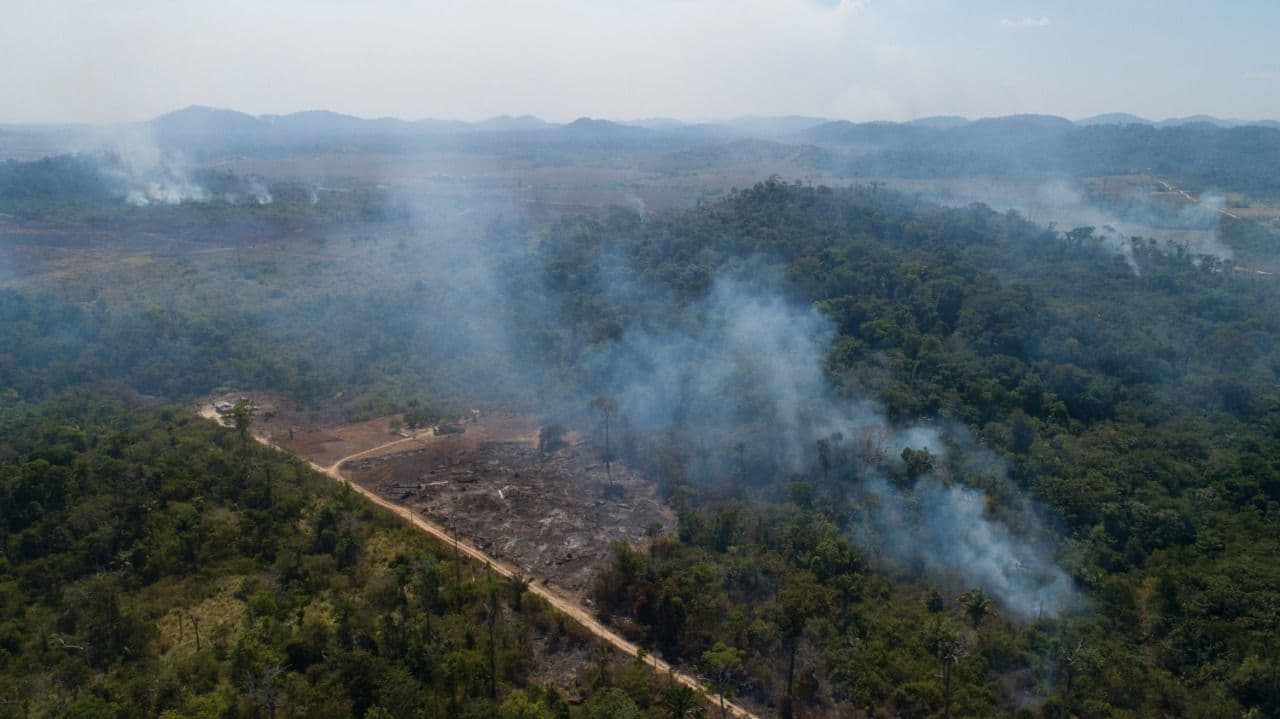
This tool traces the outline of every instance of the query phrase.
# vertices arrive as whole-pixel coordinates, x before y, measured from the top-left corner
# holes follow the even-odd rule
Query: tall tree
[[[735,676],[742,669],[742,660],[741,651],[718,641],[712,648],[703,654],[703,658],[711,672],[712,685],[718,694],[721,711],[722,719],[727,719],[726,695],[732,690]]]
[[[610,438],[610,420],[617,411],[617,401],[611,397],[601,394],[593,397],[589,402],[589,406],[600,413],[603,425],[604,447],[604,454],[603,459],[606,467],[607,477],[610,485],[613,484],[611,469],[612,456]]]
[[[782,700],[780,714],[785,719],[794,717],[793,696],[796,657],[800,641],[809,619],[823,616],[829,612],[831,605],[829,591],[819,583],[814,575],[807,571],[797,571],[786,575],[778,592],[776,621],[782,632],[788,655],[785,695]]]
[[[929,641],[930,649],[936,654],[941,666],[941,677],[943,681],[943,715],[945,719],[951,719],[952,683],[954,667],[967,655],[967,648],[963,639],[955,629],[948,623],[938,620],[933,626],[930,632]]]

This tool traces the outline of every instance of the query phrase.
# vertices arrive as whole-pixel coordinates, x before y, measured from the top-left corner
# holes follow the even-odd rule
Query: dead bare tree
[[[611,487],[613,483],[611,471],[611,463],[612,457],[610,439],[610,419],[617,411],[618,406],[616,400],[605,395],[597,395],[588,403],[590,407],[601,413],[603,425],[604,445],[604,454],[603,459],[605,464],[608,481]]]
[[[186,616],[192,627],[194,635],[197,653],[201,650],[201,640],[199,630],[198,621],[192,613],[186,609],[177,609],[177,616],[180,642],[184,640],[184,627],[183,616]]]
[[[86,647],[82,645],[69,643],[60,635],[54,635],[49,637],[56,648],[68,651],[86,651]]]
[[[452,519],[451,526],[453,537],[454,560],[455,570],[455,585],[460,587],[462,583],[461,578],[461,565],[457,524],[456,517]]]
[[[964,658],[968,655],[968,649],[963,639],[955,632],[939,624],[935,629],[931,642],[940,662],[943,682],[943,718],[951,719],[952,679],[954,667]]]
[[[201,652],[201,639],[198,621],[194,615],[187,609],[186,614],[191,624],[195,638],[197,652]]]
[[[1068,698],[1072,694],[1074,679],[1090,658],[1086,650],[1084,639],[1079,639],[1073,644],[1065,640],[1060,644],[1057,654],[1065,680],[1065,694]]]
[[[283,706],[283,698],[277,685],[279,679],[284,672],[283,664],[277,663],[265,664],[246,670],[243,680],[244,689],[246,694],[256,706],[268,710],[270,717],[275,717],[277,710]]]
[[[491,578],[490,567],[486,562],[486,573],[490,575],[488,580],[489,588],[487,620],[488,638],[487,655],[489,666],[489,685],[490,699],[497,701],[496,635],[495,631],[498,614],[500,610],[498,598],[499,594],[498,583]]]

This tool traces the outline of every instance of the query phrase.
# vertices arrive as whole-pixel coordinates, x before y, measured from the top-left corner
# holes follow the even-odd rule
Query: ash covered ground
[[[573,432],[566,436],[566,445],[550,452],[538,449],[537,426],[519,418],[489,418],[468,426],[463,434],[441,436],[416,449],[347,461],[340,467],[344,475],[392,501],[412,508],[491,555],[512,562],[528,574],[583,597],[597,573],[608,564],[612,545],[620,539],[641,547],[653,533],[674,529],[674,514],[661,504],[655,486],[640,473],[613,461],[610,480],[600,450],[591,441]]]

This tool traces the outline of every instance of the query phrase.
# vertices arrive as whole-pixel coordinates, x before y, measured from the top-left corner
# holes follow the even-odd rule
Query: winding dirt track
[[[1170,192],[1178,194],[1190,204],[1200,204],[1200,200],[1192,196],[1186,191],[1177,187],[1162,179],[1156,178],[1156,182],[1162,186],[1166,192]],[[1239,221],[1240,217],[1223,208],[1214,208],[1215,212]]]
[[[370,501],[386,509],[445,544],[455,546],[460,553],[482,564],[504,577],[525,576],[519,569],[508,563],[490,556],[467,542],[458,540],[444,528],[415,513],[409,508],[396,505],[344,477],[339,470],[343,463],[369,455],[386,451],[398,445],[424,441],[421,437],[395,440],[343,457],[326,467],[303,458],[313,469],[350,488]],[[642,649],[606,627],[593,617],[591,613],[574,600],[535,578],[531,578],[528,591],[542,598],[559,611],[573,619],[597,637],[630,656],[638,656]],[[717,696],[694,676],[679,670],[660,658],[646,653],[645,662],[655,670],[709,697]],[[723,703],[730,715],[740,719],[760,719],[757,715],[727,700]],[[221,423],[221,418],[211,405],[203,405],[198,412],[201,417]],[[254,439],[265,446],[282,451],[286,451],[271,442],[269,437],[253,433]]]

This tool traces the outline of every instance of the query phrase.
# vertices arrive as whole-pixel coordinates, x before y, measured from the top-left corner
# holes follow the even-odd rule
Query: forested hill
[[[311,472],[301,460],[261,447],[243,435],[172,407],[125,408],[117,403],[74,393],[29,409],[0,414],[0,674],[0,717],[72,717],[102,719],[134,717],[453,717],[641,719],[640,704],[698,706],[692,689],[669,686],[640,663],[615,658],[592,645],[591,635],[527,592],[524,579],[508,581],[464,560],[351,491]]]
[[[882,399],[896,419],[945,413],[977,427],[1020,411],[1066,429],[1087,429],[1102,420],[1150,420],[1158,401],[1160,411],[1185,410],[1216,421],[1250,423],[1266,416],[1271,399],[1280,284],[1235,271],[1226,260],[1190,254],[1176,245],[1138,237],[1118,248],[1084,228],[1058,233],[978,204],[956,210],[920,202],[876,187],[835,190],[771,182],[734,194],[725,202],[646,223],[622,212],[602,221],[577,220],[561,227],[541,248],[546,295],[557,311],[542,316],[569,323],[590,343],[606,343],[637,327],[680,323],[680,313],[706,294],[718,277],[751,275],[755,283],[820,309],[838,328],[828,366],[837,382],[869,384],[856,378],[858,363],[875,362],[890,370],[864,388]]]
[[[696,668],[770,713],[855,716],[868,707],[883,714],[978,716],[1268,716],[1280,713],[1280,581],[1279,302],[1277,282],[1157,241],[1112,245],[1083,228],[1059,233],[979,205],[949,210],[875,187],[834,189],[770,181],[693,210],[642,218],[630,213],[567,220],[548,230],[496,222],[457,255],[417,261],[415,244],[369,237],[305,246],[314,262],[172,259],[172,272],[106,288],[9,289],[0,294],[0,385],[5,562],[0,572],[5,678],[53,676],[72,701],[132,704],[151,673],[168,682],[142,705],[183,711],[189,698],[265,714],[243,690],[246,670],[275,672],[298,711],[352,666],[377,678],[420,645],[386,585],[421,552],[342,555],[342,532],[381,548],[359,507],[316,486],[287,461],[253,452],[249,474],[234,437],[171,415],[56,405],[66,389],[121,381],[145,393],[189,399],[220,383],[280,392],[309,404],[342,394],[343,408],[364,417],[421,407],[445,396],[526,406],[585,429],[611,416],[615,451],[659,481],[680,514],[679,531],[644,554],[623,548],[594,591],[601,616],[658,653]],[[176,623],[159,597],[174,595],[191,608],[230,605],[270,631],[269,642],[222,655],[174,654]],[[492,694],[465,619],[485,619],[483,587],[433,614],[456,617],[457,639],[456,675],[415,675],[409,686],[492,709]],[[337,704],[359,714],[393,699],[373,680]],[[927,528],[968,548],[978,534],[1004,555],[959,561]],[[1249,224],[1225,223],[1222,241],[1273,242]],[[347,621],[354,634],[307,635],[313,604],[330,629]],[[514,637],[542,620],[503,609]],[[44,690],[22,682],[0,685],[4,700]],[[92,656],[68,648],[105,627]],[[338,563],[363,567],[348,585]],[[93,698],[70,692],[93,676]],[[878,509],[899,508],[897,525]],[[207,508],[193,524],[197,496]]]
[[[1085,229],[1062,234],[980,206],[947,210],[875,188],[840,190],[768,182],[699,210],[645,223],[630,215],[565,224],[541,246],[547,301],[572,330],[534,332],[534,339],[594,390],[627,392],[617,369],[648,363],[642,339],[694,327],[723,278],[818,309],[834,326],[824,364],[834,394],[878,400],[892,424],[964,425],[979,444],[995,451],[1014,489],[964,467],[952,468],[953,481],[982,490],[990,513],[1016,523],[1016,506],[1028,497],[1054,536],[1055,555],[1086,599],[1057,622],[974,622],[962,668],[968,714],[983,715],[990,701],[1019,702],[1007,683],[1034,673],[1036,701],[1046,716],[1271,715],[1280,710],[1277,622],[1271,609],[1279,599],[1280,402],[1275,383],[1280,361],[1280,286],[1153,240],[1109,247]],[[868,568],[880,560],[848,542],[865,520],[849,498],[876,473],[831,465],[839,438],[811,443],[805,470],[793,473],[777,458],[779,419],[761,421],[754,390],[768,373],[730,380],[710,415],[690,399],[660,440],[637,441],[633,457],[670,483],[673,497],[693,496],[681,518],[681,547],[643,571],[625,554],[599,588],[601,603],[633,620],[671,654],[696,657],[725,636],[762,660],[753,666],[756,691],[777,696],[791,634],[759,635],[751,623],[787,615],[778,591],[819,585],[819,613],[838,607],[829,623],[805,625],[807,645],[822,658],[796,700],[829,707],[879,704],[923,716],[943,705],[938,636],[967,636],[941,627],[968,625],[960,605],[926,601],[936,574],[890,584]],[[737,431],[719,438],[727,464],[707,465],[717,439],[700,428],[729,414]],[[674,600],[690,610],[673,628],[666,609]],[[908,484],[919,470],[908,465],[886,470]],[[754,352],[771,352],[769,332],[759,332]],[[741,494],[749,486],[763,488],[764,505]]]

